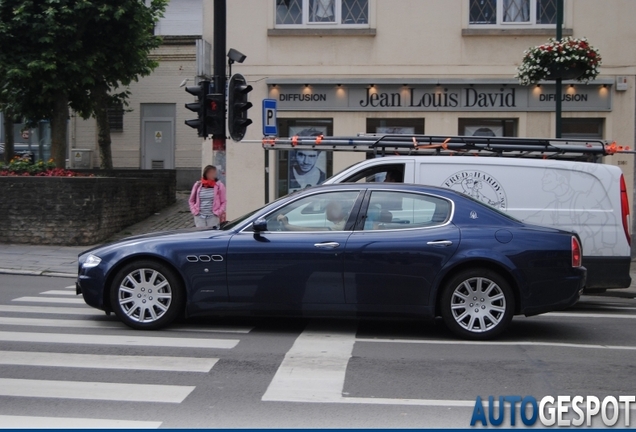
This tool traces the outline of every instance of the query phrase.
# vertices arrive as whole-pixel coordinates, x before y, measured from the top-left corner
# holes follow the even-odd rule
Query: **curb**
[[[0,274],[19,275],[37,276],[58,277],[71,278],[75,278],[78,276],[72,273],[54,272],[46,270],[32,270],[12,269],[8,269],[0,268]]]

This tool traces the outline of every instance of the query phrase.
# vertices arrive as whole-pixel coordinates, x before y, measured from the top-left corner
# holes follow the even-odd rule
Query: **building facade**
[[[232,73],[242,73],[254,89],[249,95],[254,107],[248,113],[253,122],[243,142],[228,141],[224,159],[213,153],[210,141],[203,142],[183,121],[197,116],[183,107],[194,99],[179,84],[193,85],[197,74],[197,38],[213,43],[213,0],[172,0],[156,31],[165,36],[164,45],[153,54],[161,63],[154,73],[131,86],[130,110],[112,114],[114,166],[154,169],[177,168],[180,187],[186,187],[199,176],[202,165],[225,159],[224,173],[228,190],[228,218],[236,217],[293,190],[311,184],[365,158],[365,154],[344,152],[312,154],[264,151],[259,142],[262,137],[261,99],[277,99],[279,136],[316,134],[353,135],[360,133],[424,133],[433,135],[482,134],[505,136],[549,137],[555,135],[554,84],[549,82],[526,88],[513,79],[526,49],[543,43],[555,35],[556,9],[555,0],[227,0],[227,48],[235,48],[248,56],[243,64],[234,63]],[[565,0],[563,36],[586,37],[602,54],[601,75],[591,83],[566,82],[564,86],[563,137],[611,139],[621,145],[634,147],[636,128],[636,51],[630,48],[636,33],[631,17],[636,16],[636,2],[629,0]],[[93,163],[98,164],[95,122],[71,118],[70,147],[93,149]],[[633,197],[634,170],[633,155],[613,155],[604,162],[621,166]],[[297,171],[302,164],[319,167],[311,176]]]
[[[259,143],[248,142],[262,138],[260,101],[265,98],[277,99],[279,136],[323,134],[352,135],[363,132],[424,133],[433,135],[486,134],[505,136],[549,137],[555,135],[554,84],[549,82],[524,88],[513,78],[526,48],[543,43],[555,35],[556,5],[552,0],[232,0],[227,3],[228,48],[236,48],[248,57],[243,64],[235,64],[232,72],[243,74],[252,86],[250,117],[253,121],[244,142],[227,141],[227,176],[229,217],[238,216],[277,197],[317,179],[298,180],[295,171],[309,156],[326,176],[365,158],[365,154],[340,152],[305,155],[271,151],[268,160]],[[584,37],[602,53],[601,75],[588,85],[568,81],[564,86],[563,137],[614,139],[618,144],[634,147],[636,107],[635,96],[636,50],[627,49],[628,41],[636,40],[636,29],[629,18],[636,15],[636,3],[629,0],[565,0],[563,34]],[[630,189],[634,181],[633,155],[613,155],[605,161],[622,167]],[[213,0],[204,1],[204,39],[213,41]],[[212,159],[206,150],[203,164]]]

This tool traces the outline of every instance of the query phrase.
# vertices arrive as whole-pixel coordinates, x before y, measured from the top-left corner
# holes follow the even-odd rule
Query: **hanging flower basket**
[[[530,85],[542,80],[553,80],[557,79],[572,80],[587,82],[594,79],[598,76],[601,63],[601,57],[598,50],[589,45],[586,39],[576,39],[568,36],[560,41],[551,38],[548,43],[525,50],[522,63],[517,69],[516,77],[522,85]]]

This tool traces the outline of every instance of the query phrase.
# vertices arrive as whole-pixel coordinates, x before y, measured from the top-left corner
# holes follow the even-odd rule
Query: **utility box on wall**
[[[73,168],[93,169],[92,158],[92,150],[86,149],[71,149],[71,156],[70,160],[72,169]]]

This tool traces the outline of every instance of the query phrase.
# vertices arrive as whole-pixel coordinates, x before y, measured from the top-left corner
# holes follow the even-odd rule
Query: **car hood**
[[[115,242],[97,246],[82,252],[79,256],[89,253],[93,253],[97,255],[107,253],[115,249],[126,246],[138,245],[144,243],[167,242],[178,242],[196,239],[209,239],[228,235],[231,231],[223,231],[206,228],[188,228],[176,230],[157,232],[134,236],[124,238]]]

